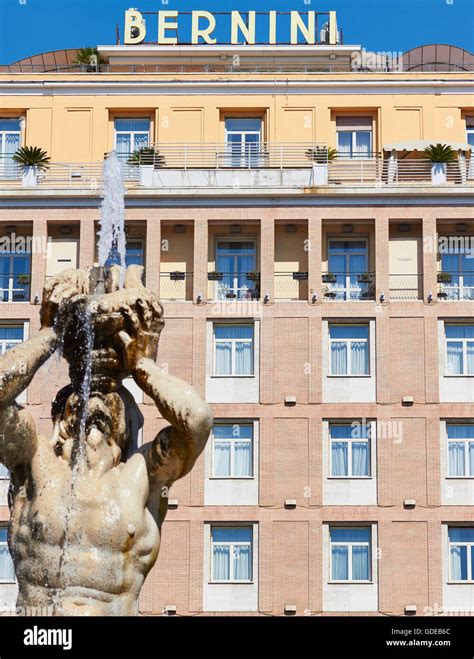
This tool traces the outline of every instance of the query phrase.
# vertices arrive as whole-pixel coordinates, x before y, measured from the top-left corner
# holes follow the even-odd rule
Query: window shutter
[[[336,126],[338,130],[372,130],[372,126],[373,122],[372,117],[354,116],[353,117],[347,116],[336,117]]]

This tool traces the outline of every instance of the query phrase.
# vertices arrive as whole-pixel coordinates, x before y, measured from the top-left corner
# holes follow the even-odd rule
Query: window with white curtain
[[[369,284],[360,282],[360,276],[367,274],[368,253],[367,242],[365,239],[357,240],[335,240],[331,239],[328,244],[329,270],[335,277],[336,281],[330,285],[330,291],[335,294],[336,299],[361,299],[363,293],[368,292]]]
[[[371,529],[367,527],[338,527],[334,526],[329,528],[330,538],[330,569],[331,581],[336,582],[366,582],[371,580]]]
[[[332,477],[349,478],[370,477],[370,428],[365,424],[346,424],[330,423],[329,427],[330,441],[330,473]]]
[[[253,424],[236,423],[228,424],[219,423],[214,425],[212,436],[212,471],[213,477],[220,478],[251,478],[253,475]]]
[[[18,170],[18,166],[13,160],[13,156],[20,147],[21,139],[21,127],[19,118],[0,118],[0,177],[8,178],[14,176]]]
[[[448,476],[453,477],[474,477],[474,424],[447,424],[446,428],[447,432],[448,458]]]
[[[215,526],[211,528],[211,580],[214,582],[250,582],[252,579],[252,559],[253,531],[252,527],[225,527]]]
[[[150,139],[150,119],[146,118],[121,118],[115,120],[115,148],[119,157],[125,158],[140,149],[149,145]]]
[[[329,331],[330,357],[330,375],[346,376],[365,375],[369,375],[369,327],[367,324],[359,325],[337,324],[329,324]]]
[[[0,325],[0,355],[2,355],[23,341],[24,334],[24,330],[23,325],[16,325],[6,324],[4,325]]]
[[[248,376],[254,374],[254,329],[253,325],[247,325],[239,324],[235,325],[227,324],[222,325],[214,325],[214,364],[213,371],[214,375],[237,376]]]
[[[445,324],[446,346],[446,373],[449,375],[474,375],[474,325]]]
[[[450,581],[457,582],[474,582],[474,528],[470,527],[461,527],[457,528],[449,527],[448,532],[450,567]]]
[[[372,117],[336,117],[337,145],[338,157],[347,158],[366,158],[372,155]]]
[[[0,526],[0,582],[11,582],[15,581],[15,574],[13,562],[9,551],[7,539],[8,537],[8,530],[6,526]]]

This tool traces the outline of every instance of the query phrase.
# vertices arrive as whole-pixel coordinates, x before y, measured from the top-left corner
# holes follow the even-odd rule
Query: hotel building
[[[324,37],[324,29],[315,45],[117,45],[99,48],[99,66],[74,66],[75,51],[50,52],[0,68],[0,347],[2,353],[38,330],[42,288],[49,278],[70,267],[87,267],[95,263],[104,155],[115,149],[121,158],[126,196],[127,263],[144,264],[146,285],[160,296],[166,317],[157,360],[163,369],[192,383],[213,409],[216,427],[192,473],[172,487],[159,558],[143,588],[139,608],[144,615],[252,615],[423,614],[474,608],[474,168],[469,145],[474,145],[473,55],[451,46],[424,46],[410,51],[397,66],[385,59],[382,67],[365,66],[363,47]],[[68,381],[65,363],[51,358],[22,397],[43,433],[51,433],[50,407],[56,391]],[[0,605],[13,607],[17,590],[8,551],[8,471],[0,472]],[[24,145],[42,147],[52,159],[49,168],[29,178],[11,158]],[[127,380],[145,418],[141,441],[150,442],[164,424],[151,400]],[[423,148],[437,142],[451,145],[455,158],[445,166],[431,164]]]

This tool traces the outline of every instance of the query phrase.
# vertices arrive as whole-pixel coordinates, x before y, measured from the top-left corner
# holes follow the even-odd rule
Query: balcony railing
[[[324,154],[325,145],[321,143],[265,143],[243,147],[221,143],[196,143],[192,144],[157,144],[153,154],[140,154],[136,162],[130,161],[130,154],[121,155],[123,177],[127,190],[160,189],[204,189],[209,188],[236,189],[283,188],[306,190],[322,186],[337,188],[349,187],[432,186],[431,164],[428,160],[409,158],[395,161],[376,153],[363,157],[352,158],[340,156],[328,162]],[[29,185],[27,189],[79,190],[100,193],[102,186],[102,161],[88,163],[51,163],[47,169],[37,173],[36,185]],[[474,163],[470,159],[448,162],[446,186],[474,186]],[[0,156],[0,191],[25,187],[22,169],[9,158]],[[314,163],[325,168],[327,175],[322,173],[323,183],[313,168]],[[317,163],[312,159],[317,152]]]
[[[160,272],[160,299],[167,301],[191,301],[193,298],[193,272],[178,271],[164,272]]]
[[[322,274],[323,288],[323,299],[330,301],[336,301],[371,300],[375,299],[375,273],[371,272],[354,272],[348,273],[326,272]]]
[[[0,275],[0,300],[3,302],[29,302],[30,298],[31,283],[30,282],[31,278],[29,274],[23,274],[19,275]]]
[[[423,275],[419,274],[389,274],[389,287],[390,299],[402,301],[409,300],[419,300],[423,299]]]
[[[208,273],[209,292],[210,298],[216,301],[243,301],[256,300],[260,299],[260,273],[230,272],[218,272],[214,273]]]
[[[274,277],[274,296],[275,300],[306,300],[308,297],[308,271],[298,271],[296,272],[275,272]]]
[[[438,273],[438,298],[442,300],[457,301],[463,300],[474,301],[474,272],[460,272],[450,271],[448,272]]]

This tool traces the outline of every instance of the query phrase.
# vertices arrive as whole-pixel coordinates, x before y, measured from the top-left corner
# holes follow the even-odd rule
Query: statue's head
[[[105,393],[116,391],[122,381],[128,374],[122,357],[123,343],[118,335],[123,330],[131,336],[140,335],[146,342],[146,356],[156,360],[159,338],[163,325],[163,310],[156,296],[142,285],[143,269],[137,266],[131,266],[126,271],[124,288],[119,288],[120,269],[114,266],[107,273],[105,284],[105,293],[88,295],[80,294],[70,298],[64,304],[62,315],[65,329],[63,339],[63,354],[69,365],[70,378],[75,391],[79,392],[87,378],[88,362],[88,351],[92,344],[91,375],[91,390]]]

